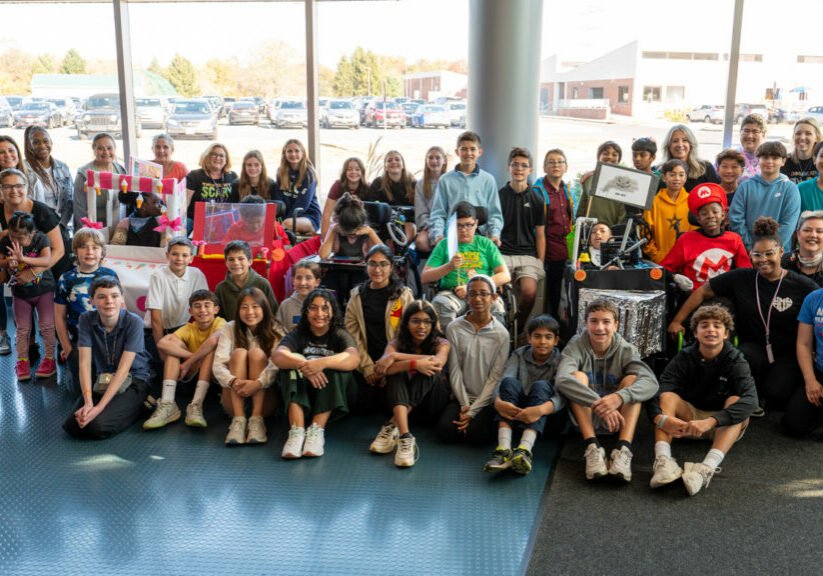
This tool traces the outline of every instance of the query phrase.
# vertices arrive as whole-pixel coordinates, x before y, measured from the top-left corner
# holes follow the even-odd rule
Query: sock
[[[504,426],[498,428],[498,449],[506,450],[511,449],[512,429],[508,427]]]
[[[167,403],[169,402],[173,402],[175,394],[177,382],[171,379],[163,379],[162,389],[161,402]]]
[[[671,445],[664,441],[657,441],[654,446],[655,452],[655,457],[665,456],[670,458],[672,456],[671,451]]]
[[[531,451],[537,436],[537,432],[534,429],[526,428],[522,434],[519,446],[519,448],[523,448],[529,451]]]
[[[597,438],[595,437],[590,438],[585,440],[587,447],[592,444],[599,448],[601,447],[599,442]]]
[[[619,440],[617,444],[618,449],[625,447],[630,451],[631,451],[631,442],[624,440]]]
[[[703,460],[703,464],[707,465],[713,470],[717,468],[722,462],[725,456],[725,455],[722,451],[712,448],[707,454]]]
[[[193,396],[192,403],[197,403],[201,404],[204,402],[209,386],[209,381],[198,380],[197,382],[195,391]]]

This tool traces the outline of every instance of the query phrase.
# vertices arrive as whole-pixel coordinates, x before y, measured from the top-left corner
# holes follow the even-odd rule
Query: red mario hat
[[[713,183],[705,183],[694,187],[689,194],[688,201],[688,205],[690,212],[696,215],[701,207],[710,203],[719,203],[725,211],[727,207],[727,199],[725,191],[720,185]]]

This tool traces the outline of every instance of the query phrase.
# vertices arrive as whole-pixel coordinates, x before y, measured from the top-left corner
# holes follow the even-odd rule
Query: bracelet
[[[411,359],[413,360],[410,360],[410,370],[412,371],[416,371],[416,365],[417,361],[415,359]]]
[[[91,390],[89,389],[83,389],[82,392],[83,396],[85,396],[87,394],[91,394]]]
[[[663,430],[663,428],[666,418],[667,420],[667,415],[663,414],[658,421],[656,425],[657,429]]]

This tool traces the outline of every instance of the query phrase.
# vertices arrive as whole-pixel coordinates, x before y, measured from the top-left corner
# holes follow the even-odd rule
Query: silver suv
[[[99,93],[91,96],[86,100],[82,114],[78,114],[75,119],[78,137],[82,140],[88,138],[88,136],[102,132],[112,133],[115,137],[122,136],[122,129],[120,103],[120,96],[116,93]],[[142,125],[139,115],[135,111],[136,125],[136,137],[140,138],[142,134]]]

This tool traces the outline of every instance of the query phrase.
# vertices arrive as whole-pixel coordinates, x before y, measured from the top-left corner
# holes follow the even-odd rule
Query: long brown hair
[[[368,197],[369,188],[365,180],[366,174],[365,166],[362,160],[357,157],[350,157],[344,161],[342,170],[338,182],[342,193],[343,192],[350,192],[363,200]],[[351,162],[355,162],[361,170],[361,177],[356,190],[353,191],[348,189],[348,181],[346,173]]]
[[[294,186],[299,186],[303,181],[308,171],[310,173],[312,168],[307,156],[306,149],[300,140],[296,139],[289,139],[282,148],[280,165],[277,174],[278,185],[281,190],[285,190],[289,188],[289,175],[290,165],[286,158],[286,149],[289,145],[294,144],[300,148],[301,152],[301,159],[298,166],[298,175]]]
[[[390,201],[395,201],[391,192],[391,181],[385,169],[385,164],[391,154],[398,155],[403,163],[403,168],[400,177],[400,182],[404,187],[406,192],[406,196],[410,204],[414,205],[415,186],[415,182],[411,175],[407,172],[405,160],[400,152],[396,150],[389,150],[384,157],[384,171],[381,180],[381,189]]]
[[[247,339],[246,330],[250,329],[258,341],[262,350],[268,355],[280,339],[275,331],[274,322],[274,317],[268,301],[264,293],[259,288],[247,288],[240,292],[237,301],[237,306],[235,312],[234,334],[235,340],[235,348],[240,348],[247,349],[249,344]],[[251,297],[261,308],[263,312],[263,318],[256,328],[252,330],[247,327],[240,318],[239,313],[242,302],[247,297]]]
[[[438,146],[432,146],[427,150],[424,161],[423,184],[423,190],[424,196],[429,200],[432,196],[431,181],[435,179],[439,180],[440,177],[447,172],[447,156],[445,150]],[[428,156],[433,152],[438,152],[443,158],[443,164],[439,174],[433,174],[429,168],[428,163]]]
[[[257,159],[261,165],[261,171],[256,194],[265,199],[269,199],[269,192],[268,187],[271,182],[267,174],[266,166],[263,155],[259,150],[251,150],[245,154],[241,167],[241,172],[238,185],[239,198],[242,199],[252,194],[252,186],[248,175],[246,171],[246,161],[251,158]]]
[[[18,160],[18,164],[15,168],[24,174],[24,176],[28,177],[23,154],[22,155],[18,145],[14,139],[10,136],[4,135],[0,135],[0,142],[8,142],[14,146],[17,154]]]

